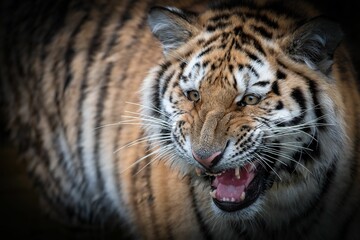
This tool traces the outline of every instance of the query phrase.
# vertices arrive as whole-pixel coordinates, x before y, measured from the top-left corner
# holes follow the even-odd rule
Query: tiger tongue
[[[239,171],[240,174],[237,174],[235,169],[231,169],[227,170],[220,175],[215,178],[212,183],[212,187],[216,189],[215,198],[220,201],[235,202],[239,202],[245,199],[245,191],[247,187],[251,181],[254,177],[254,172],[248,172],[245,168],[241,168]]]

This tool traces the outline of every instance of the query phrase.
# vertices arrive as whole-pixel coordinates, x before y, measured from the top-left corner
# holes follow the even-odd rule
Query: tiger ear
[[[148,18],[148,23],[154,35],[159,39],[162,44],[163,48],[165,54],[170,51],[176,49],[185,43],[191,37],[198,31],[195,25],[196,19],[197,17],[195,13],[185,12],[177,8],[163,7],[153,7],[150,11]]]
[[[340,27],[337,23],[323,17],[316,17],[301,26],[294,32],[287,45],[287,52],[294,60],[303,62],[312,68],[320,71],[327,75],[330,73],[333,61],[333,56],[337,47],[340,43],[343,37],[343,33]]]

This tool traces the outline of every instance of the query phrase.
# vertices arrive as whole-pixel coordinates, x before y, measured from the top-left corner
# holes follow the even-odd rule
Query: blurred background
[[[1,115],[0,120],[0,231],[3,236],[9,236],[5,239],[50,239],[49,236],[53,239],[105,239],[122,238],[120,233],[92,233],[88,231],[85,233],[77,232],[77,230],[67,228],[51,220],[44,216],[38,203],[38,199],[36,194],[27,178],[25,168],[18,159],[16,152],[16,148],[9,142],[4,120]],[[354,1],[346,0],[314,0],[312,2],[325,12],[329,16],[338,21],[341,25],[346,34],[345,41],[348,45],[357,70],[360,74],[360,15]]]

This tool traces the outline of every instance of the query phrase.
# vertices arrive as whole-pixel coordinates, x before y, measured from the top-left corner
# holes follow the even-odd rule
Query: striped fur
[[[321,14],[305,4],[293,1],[255,1],[207,3],[200,1],[114,1],[110,0],[78,1],[63,0],[47,2],[40,1],[10,1],[2,3],[0,68],[2,95],[12,135],[24,157],[30,176],[50,214],[68,224],[86,224],[105,227],[126,224],[135,238],[159,239],[353,239],[359,232],[357,225],[360,219],[360,179],[359,148],[360,98],[355,73],[345,47],[339,44],[342,34],[336,23],[316,17]],[[223,153],[206,171],[216,173],[241,167],[248,163],[256,164],[260,193],[250,205],[234,212],[222,211],[209,195],[211,177],[195,175],[195,169],[206,170],[194,155],[206,158],[218,151]]]

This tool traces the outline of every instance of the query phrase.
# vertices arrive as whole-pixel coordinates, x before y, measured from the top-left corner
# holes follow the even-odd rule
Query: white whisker
[[[171,138],[168,136],[163,136],[163,134],[155,134],[160,137],[150,136],[148,136],[137,139],[126,144],[122,146],[113,152],[114,153],[116,153],[125,148],[134,146],[135,145],[145,142],[157,141],[156,142],[158,143],[170,140]],[[162,141],[159,141],[160,140]]]
[[[165,149],[160,150],[163,151],[159,154],[154,157],[156,158],[154,158],[148,163],[140,169],[139,169],[134,175],[140,174],[139,173],[151,164],[164,156],[166,156],[169,152],[173,151],[173,149],[171,145],[169,148],[164,150]],[[167,145],[166,147],[168,147]]]
[[[268,166],[276,175],[280,180],[281,182],[282,180],[281,178],[278,174],[267,162],[268,161],[272,162],[272,161],[265,159],[261,156],[256,153],[255,154],[258,158],[260,161],[261,162],[262,162]]]

